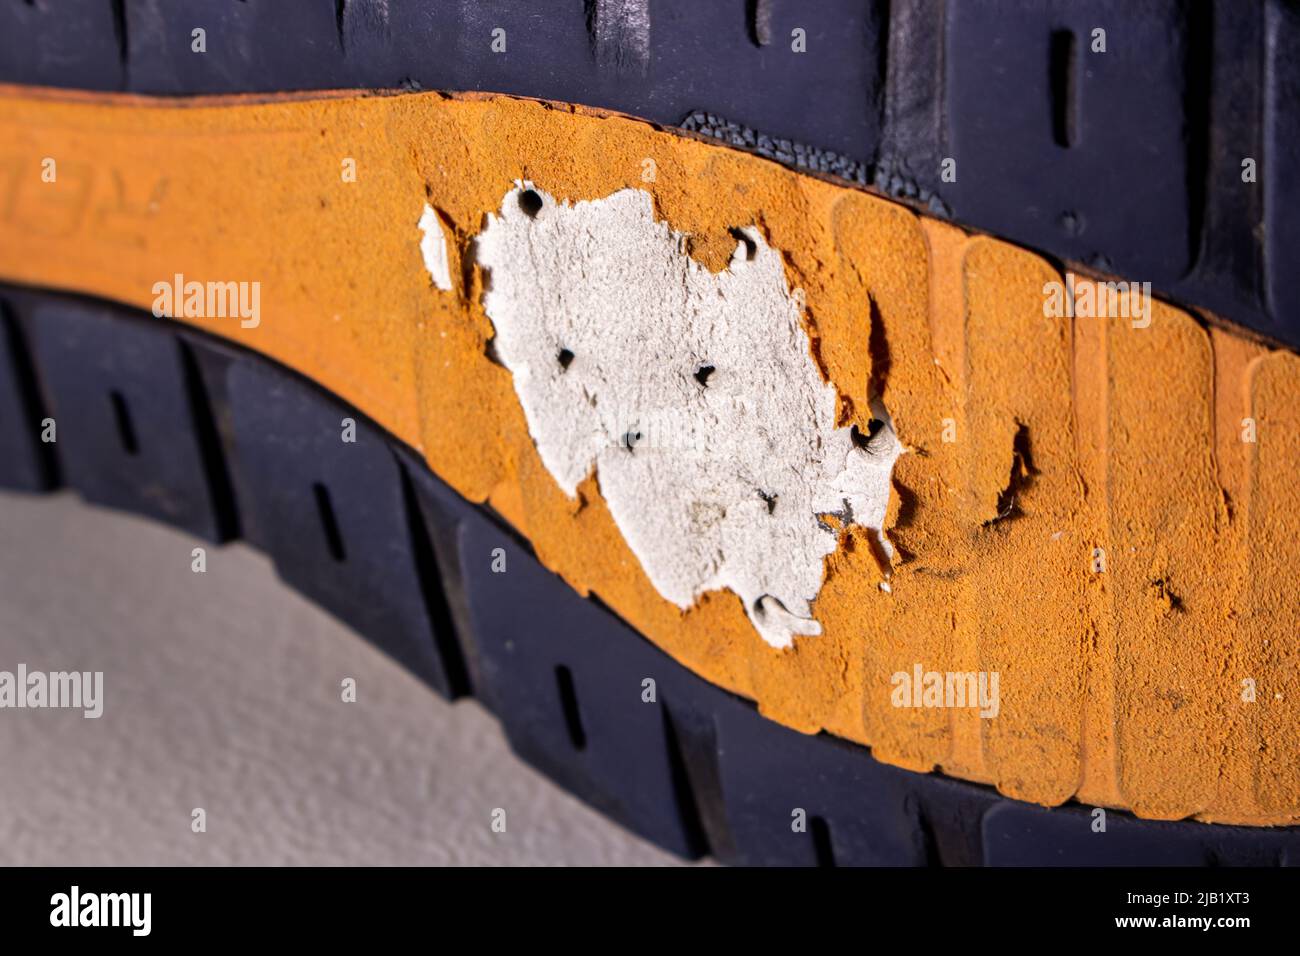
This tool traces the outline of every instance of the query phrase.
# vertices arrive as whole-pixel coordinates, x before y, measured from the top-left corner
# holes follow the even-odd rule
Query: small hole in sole
[[[870,419],[865,436],[856,424],[851,426],[850,435],[853,445],[862,450],[868,450],[870,444],[877,436],[884,427],[884,422],[879,419]]]
[[[562,348],[557,355],[557,361],[563,370],[567,370],[574,358],[574,353],[570,350],[566,348]]]
[[[714,365],[704,364],[699,367],[694,374],[695,379],[702,387],[708,387],[708,381],[710,377],[715,371]]]
[[[739,228],[731,228],[730,233],[738,242],[744,246],[746,261],[752,261],[756,258],[757,252],[757,244],[749,235]]]
[[[540,195],[534,190],[529,189],[521,192],[518,197],[519,208],[530,218],[535,218],[543,207],[543,201]]]

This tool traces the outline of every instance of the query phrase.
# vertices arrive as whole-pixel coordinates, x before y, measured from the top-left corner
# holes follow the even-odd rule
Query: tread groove
[[[30,439],[35,451],[42,490],[54,490],[62,486],[62,476],[55,443],[47,443],[41,440],[42,423],[49,415],[49,405],[44,398],[36,366],[21,322],[11,311],[6,303],[0,302],[0,333],[6,337],[22,402],[22,413],[30,428]]]
[[[323,482],[314,482],[312,488],[321,525],[330,554],[337,563],[345,563],[347,559],[346,551],[329,490]]]
[[[473,695],[473,689],[465,654],[458,638],[461,628],[456,624],[447,590],[454,577],[450,569],[442,568],[417,498],[413,482],[405,464],[398,460],[398,472],[402,488],[403,506],[421,593],[432,627],[433,636],[446,682],[446,692],[449,699]]]
[[[191,419],[193,423],[213,509],[217,541],[227,541],[239,538],[241,533],[239,514],[225,448],[220,435],[214,407],[193,349],[183,337],[178,336],[177,340]]]
[[[704,820],[700,811],[689,773],[686,759],[671,710],[666,703],[661,704],[665,740],[668,751],[669,766],[678,813],[687,842],[690,855],[694,858],[708,856],[712,852]]]
[[[126,0],[111,0],[111,7],[112,27],[123,78],[122,85],[124,89],[129,82],[127,75],[129,67],[129,39],[126,10],[125,6]]]
[[[833,868],[837,866],[834,850],[831,828],[829,822],[822,816],[810,816],[808,820],[809,832],[812,840],[817,866],[823,868]]]
[[[921,849],[927,867],[941,867],[945,865],[933,824],[918,800],[915,806],[915,818],[921,838]]]
[[[131,457],[139,454],[140,448],[133,420],[128,403],[120,391],[114,389],[109,394],[120,443],[124,452]]]
[[[559,700],[569,738],[575,750],[583,752],[586,748],[587,740],[572,673],[566,665],[557,665],[554,670]]]
[[[1212,10],[1210,4],[1194,4],[1186,9],[1187,25],[1187,44],[1184,59],[1184,70],[1188,80],[1184,97],[1184,108],[1188,121],[1187,165],[1189,262],[1196,268],[1204,237],[1207,195],[1210,189],[1211,164],[1209,154],[1210,145],[1208,133],[1211,127],[1211,95],[1214,48]],[[1207,71],[1203,64],[1212,64]]]
[[[1049,68],[1050,76],[1053,139],[1060,148],[1071,149],[1078,141],[1078,55],[1077,50],[1078,38],[1072,30],[1060,29],[1052,31]]]

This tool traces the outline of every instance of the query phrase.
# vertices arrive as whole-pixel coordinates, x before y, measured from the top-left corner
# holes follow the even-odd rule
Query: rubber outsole
[[[602,107],[706,133],[794,165],[871,183],[878,190],[1064,260],[1143,282],[1182,305],[1205,308],[1281,343],[1300,348],[1300,221],[1292,214],[1300,196],[1300,84],[1300,7],[1290,0],[997,0],[835,0],[810,6],[782,0],[710,5],[684,0],[552,0],[548,3],[425,3],[420,0],[343,0],[334,4],[118,0],[44,1],[0,7],[0,82],[173,95],[349,88],[413,88],[492,91]],[[192,32],[205,30],[201,54]]]
[[[4,288],[0,356],[0,487],[39,493],[66,484],[90,502],[162,520],[216,543],[241,537],[268,554],[285,582],[339,618],[449,699],[473,695],[499,719],[516,754],[631,831],[681,856],[750,865],[1300,865],[1300,828],[1246,828],[1187,822],[1163,823],[1072,804],[1049,809],[1002,797],[988,787],[896,768],[874,760],[867,748],[830,737],[801,735],[760,716],[752,704],[701,680],[649,643],[598,602],[578,596],[487,508],[466,502],[431,473],[415,452],[310,382],[263,356],[133,310],[59,294]],[[55,442],[41,441],[53,420]]]

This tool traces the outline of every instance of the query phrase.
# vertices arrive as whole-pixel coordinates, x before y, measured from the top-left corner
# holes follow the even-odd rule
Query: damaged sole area
[[[578,485],[593,473],[609,511],[658,593],[686,610],[706,591],[727,589],[740,598],[756,630],[773,648],[791,647],[795,637],[822,633],[810,609],[820,590],[824,560],[836,547],[838,534],[818,518],[839,501],[843,525],[859,522],[879,532],[887,512],[893,464],[901,450],[883,408],[864,433],[836,425],[837,394],[812,360],[803,315],[786,282],[781,258],[754,226],[728,230],[737,241],[732,258],[722,271],[713,274],[682,251],[687,237],[656,221],[650,192],[626,189],[605,198],[568,204],[520,182],[503,199],[472,247],[488,288],[482,304],[494,327],[496,352],[511,376],[539,456],[566,495],[576,496]]]

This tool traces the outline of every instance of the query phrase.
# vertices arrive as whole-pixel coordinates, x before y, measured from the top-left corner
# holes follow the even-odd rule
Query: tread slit
[[[185,387],[204,472],[207,479],[218,541],[234,540],[240,536],[240,524],[233,486],[214,410],[197,359],[191,346],[182,338],[178,338]]]
[[[665,740],[667,748],[671,782],[689,853],[696,858],[709,855],[711,851],[707,833],[690,778],[676,724],[666,703],[661,705]]]
[[[1071,30],[1054,30],[1050,36],[1049,73],[1051,95],[1053,140],[1059,147],[1070,149],[1078,143],[1078,69],[1077,38]]]
[[[111,14],[114,37],[116,43],[119,62],[122,68],[123,76],[121,86],[125,90],[128,86],[127,77],[127,72],[129,64],[129,50],[128,21],[125,6],[126,0],[111,0]]]
[[[924,858],[924,865],[928,867],[944,867],[945,863],[939,848],[939,844],[932,821],[918,802],[915,808],[916,821],[921,840],[921,848]]]
[[[334,8],[335,26],[340,51],[346,54],[347,50],[345,37],[346,31],[347,0],[335,0]]]
[[[1187,167],[1189,261],[1195,265],[1199,263],[1204,242],[1208,197],[1212,184],[1210,133],[1213,126],[1212,107],[1212,69],[1206,70],[1202,64],[1213,63],[1213,9],[1210,4],[1192,5],[1187,11],[1186,43],[1183,68],[1187,79],[1184,90],[1184,108],[1188,128]],[[1258,209],[1251,214],[1254,221],[1259,222],[1260,214]]]
[[[570,739],[575,749],[579,751],[585,750],[587,741],[581,718],[576,691],[571,671],[566,665],[557,665],[555,671],[560,702]]]
[[[41,441],[41,424],[49,415],[49,409],[41,390],[35,365],[20,322],[10,311],[6,303],[0,302],[0,333],[6,337],[13,370],[20,397],[21,412],[31,429],[31,442],[36,451],[36,461],[42,490],[51,490],[61,485],[61,475],[55,445]]]
[[[822,816],[811,816],[809,820],[809,830],[812,838],[816,860],[816,866],[821,867],[837,867],[835,858],[830,825]]]
[[[346,552],[329,491],[324,484],[317,482],[313,484],[313,492],[329,551],[335,561],[342,563],[346,561]]]
[[[412,480],[406,467],[398,463],[405,512],[417,577],[426,609],[432,625],[433,638],[441,663],[446,685],[447,696],[451,699],[469,695],[473,692],[467,663],[458,638],[458,629],[455,624],[436,550],[429,536]]]
[[[120,391],[112,390],[109,395],[117,428],[119,439],[123,449],[130,457],[139,454],[139,446],[133,421],[128,404]]]

